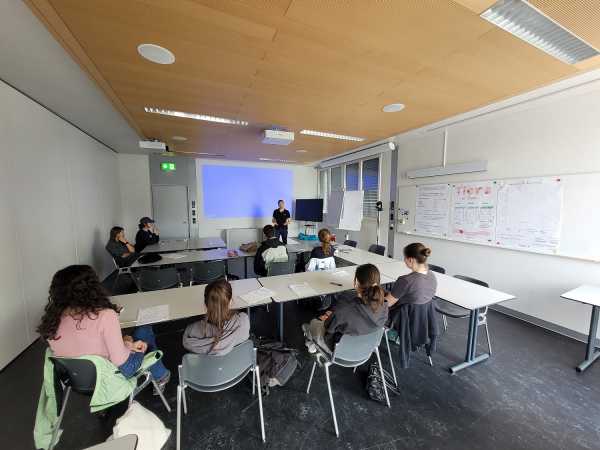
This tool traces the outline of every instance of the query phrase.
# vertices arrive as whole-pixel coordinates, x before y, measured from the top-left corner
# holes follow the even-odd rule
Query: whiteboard
[[[420,185],[416,187],[416,196],[415,221],[414,230],[416,233],[433,236],[443,237],[447,236],[448,226],[449,198],[449,184],[433,184],[431,185]]]
[[[516,210],[508,211],[506,204],[500,205],[500,201],[505,201],[507,189],[500,192],[501,187],[509,185],[513,186],[526,180],[531,183],[541,179],[558,181],[562,187],[560,223],[552,222],[557,215],[550,215],[550,222],[554,223],[553,228],[558,236],[558,245],[544,246],[531,245],[515,246],[510,242],[494,240],[494,242],[485,242],[478,240],[469,240],[455,236],[451,227],[447,236],[433,236],[438,238],[510,249],[600,262],[600,209],[597,205],[600,198],[600,173],[589,173],[585,174],[573,174],[522,179],[507,179],[485,180],[495,182],[497,193],[496,198],[496,217],[499,222],[494,226],[500,237],[504,235],[505,225],[502,221],[506,214],[513,215]],[[404,185],[397,188],[397,199],[396,230],[398,233],[431,236],[415,232],[416,199],[417,185]],[[561,194],[554,188],[554,193],[547,192],[550,204],[545,206],[538,212],[548,217],[548,212],[557,209],[557,197]],[[450,211],[450,220],[453,220],[453,211]],[[462,184],[454,181],[451,186]],[[533,204],[534,209],[539,207]],[[452,197],[449,204],[453,202]]]
[[[474,182],[456,183],[451,186],[452,195],[451,204],[450,236],[454,239],[483,243],[493,243],[496,225],[497,183],[492,181],[478,181]]]
[[[364,191],[331,191],[328,202],[328,211],[325,219],[327,225],[344,230],[357,231],[361,230],[363,215],[363,201]]]
[[[343,199],[344,193],[343,191],[331,191],[328,198],[327,209],[327,213],[325,219],[327,226],[338,227],[340,220],[342,212]]]

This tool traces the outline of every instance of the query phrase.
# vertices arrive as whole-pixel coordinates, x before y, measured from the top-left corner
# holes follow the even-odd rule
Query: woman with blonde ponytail
[[[363,335],[368,334],[384,326],[388,318],[388,308],[385,302],[385,293],[380,285],[380,273],[376,266],[369,264],[359,266],[356,270],[354,284],[356,292],[349,293],[338,299],[335,310],[329,314],[325,314],[318,319],[314,319],[308,324],[303,324],[303,329],[307,338],[307,345],[309,352],[314,353],[317,345],[331,353],[335,345],[344,334],[355,335]]]
[[[247,314],[230,309],[232,298],[232,288],[228,280],[223,279],[212,282],[205,287],[204,298],[207,311],[205,318],[186,327],[183,336],[183,345],[188,351],[200,354],[223,355],[228,353],[233,347],[249,338],[250,324]]]
[[[323,259],[333,257],[334,253],[333,247],[331,245],[331,234],[329,230],[324,228],[318,232],[318,237],[321,244],[320,246],[313,248],[311,253],[310,258]]]

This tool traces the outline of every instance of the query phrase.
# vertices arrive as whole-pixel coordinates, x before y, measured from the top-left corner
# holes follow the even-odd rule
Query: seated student
[[[267,239],[262,243],[258,249],[254,259],[254,271],[257,276],[267,276],[270,263],[275,262],[283,262],[288,260],[288,254],[285,246],[275,234],[275,228],[271,225],[267,225],[263,227],[263,233]]]
[[[135,250],[137,253],[141,253],[147,245],[155,244],[159,242],[159,232],[158,228],[154,225],[155,221],[148,217],[144,217],[140,219],[139,226],[138,224],[139,229],[136,235]]]
[[[312,249],[309,261],[306,268],[307,271],[328,270],[337,268],[336,267],[334,256],[334,250],[331,244],[331,232],[327,229],[321,229],[318,234],[319,241],[321,242],[321,245]]]
[[[115,226],[110,231],[109,239],[105,247],[106,249],[111,255],[119,267],[128,267],[137,259],[138,255],[136,254],[134,246],[129,243],[125,237],[124,230],[121,226]]]
[[[386,294],[386,300],[389,306],[393,307],[396,303],[401,304],[426,304],[432,301],[436,291],[437,285],[437,281],[433,272],[428,269],[427,260],[432,250],[420,243],[413,243],[406,246],[403,250],[405,263],[412,271],[411,273],[398,278],[394,284],[391,292]]]
[[[132,377],[140,367],[145,352],[156,350],[155,338],[151,326],[142,326],[135,329],[133,336],[122,336],[117,307],[108,298],[94,270],[89,265],[72,265],[56,272],[51,283],[48,302],[38,330],[43,339],[47,341],[55,356],[71,358],[90,355],[101,356],[111,361],[127,379]],[[164,366],[161,360],[149,368],[156,381],[162,391],[170,379],[170,372]]]
[[[326,313],[302,327],[308,340],[306,344],[310,353],[314,353],[316,349],[315,344],[322,348],[326,351],[332,353],[335,345],[344,334],[355,335],[364,335],[373,332],[379,328],[383,327],[388,318],[388,307],[384,300],[385,292],[380,286],[380,273],[376,266],[369,264],[363,264],[356,269],[354,284],[356,292],[348,293],[338,300],[335,310]]]
[[[250,323],[247,314],[230,309],[232,298],[232,287],[227,280],[221,279],[207,285],[204,294],[204,299],[207,310],[205,318],[186,327],[183,336],[183,345],[185,349],[193,353],[216,355],[224,355],[230,352],[233,347],[249,339]]]

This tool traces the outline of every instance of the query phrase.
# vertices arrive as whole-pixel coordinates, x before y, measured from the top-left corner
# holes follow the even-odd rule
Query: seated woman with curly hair
[[[133,336],[122,336],[118,314],[118,307],[110,301],[94,270],[89,265],[72,265],[56,272],[51,283],[48,302],[38,330],[41,336],[47,341],[55,356],[62,357],[77,357],[89,355],[101,356],[111,361],[128,378],[132,377],[142,364],[144,352],[156,350],[155,338],[151,326],[143,326],[135,329]],[[149,369],[157,382],[162,391],[170,378],[170,373],[159,360]]]

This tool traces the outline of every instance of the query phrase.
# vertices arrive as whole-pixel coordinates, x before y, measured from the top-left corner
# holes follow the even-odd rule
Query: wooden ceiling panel
[[[484,21],[478,15],[495,1],[489,0],[324,1],[320,0],[100,0],[25,0],[33,11],[97,83],[141,135],[162,139],[178,150],[226,154],[227,158],[253,160],[262,157],[310,162],[355,148],[357,143],[299,135],[299,130],[306,128],[364,137],[367,143],[431,123],[564,78],[600,66],[600,57],[570,67]],[[594,45],[600,45],[600,6],[589,0],[532,0],[533,4]],[[248,120],[249,127],[232,126],[144,113],[144,106]],[[146,61],[137,54],[138,44],[153,43],[169,48],[176,56],[175,64],[163,66]],[[261,144],[261,131],[270,125],[296,131],[296,141],[287,147]],[[384,105],[401,101],[407,107],[402,113],[386,114],[381,110]],[[188,137],[186,143],[172,142],[175,135]]]

